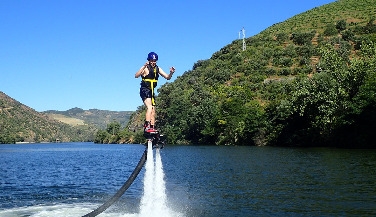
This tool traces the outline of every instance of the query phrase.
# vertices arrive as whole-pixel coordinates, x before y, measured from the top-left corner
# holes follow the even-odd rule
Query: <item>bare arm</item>
[[[142,75],[145,75],[146,73],[147,66],[149,65],[149,61],[148,61],[136,72],[135,77],[136,78],[137,78]]]
[[[159,74],[166,79],[169,80],[171,79],[173,74],[174,74],[175,70],[175,68],[173,67],[170,68],[170,72],[171,73],[167,74],[160,68],[159,69]]]

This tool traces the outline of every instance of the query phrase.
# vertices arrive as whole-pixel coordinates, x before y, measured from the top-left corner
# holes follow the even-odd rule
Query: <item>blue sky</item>
[[[199,60],[209,59],[212,54],[238,38],[239,32],[244,26],[247,38],[257,34],[268,27],[310,9],[330,3],[335,0],[271,0],[255,1],[237,0],[227,1],[201,0],[179,1],[175,0],[157,1],[93,0],[0,0],[0,91],[38,111],[55,110],[63,111],[75,107],[86,109],[97,109],[117,111],[135,111],[142,103],[139,94],[140,78],[135,79],[134,74],[145,63],[148,52],[153,51],[159,55],[158,65],[167,72],[170,66],[176,67],[176,72],[170,82],[192,68],[193,64]],[[161,78],[158,87],[167,81]]]

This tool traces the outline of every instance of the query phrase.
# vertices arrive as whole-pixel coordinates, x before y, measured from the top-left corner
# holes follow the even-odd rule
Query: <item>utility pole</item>
[[[246,50],[245,35],[245,31],[244,26],[239,32],[239,40],[240,38],[240,33],[242,33],[243,44],[242,45],[242,50],[245,51]]]

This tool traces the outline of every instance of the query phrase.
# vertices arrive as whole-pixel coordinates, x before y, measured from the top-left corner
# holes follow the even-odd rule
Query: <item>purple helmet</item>
[[[148,61],[153,60],[157,61],[158,59],[158,55],[154,52],[150,52],[148,55],[147,59]]]

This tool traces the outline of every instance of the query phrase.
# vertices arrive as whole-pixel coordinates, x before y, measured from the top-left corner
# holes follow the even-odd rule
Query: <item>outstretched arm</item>
[[[166,79],[169,80],[171,79],[173,74],[174,74],[175,70],[175,68],[173,67],[170,68],[170,72],[171,73],[167,74],[160,68],[159,69],[159,74]]]

